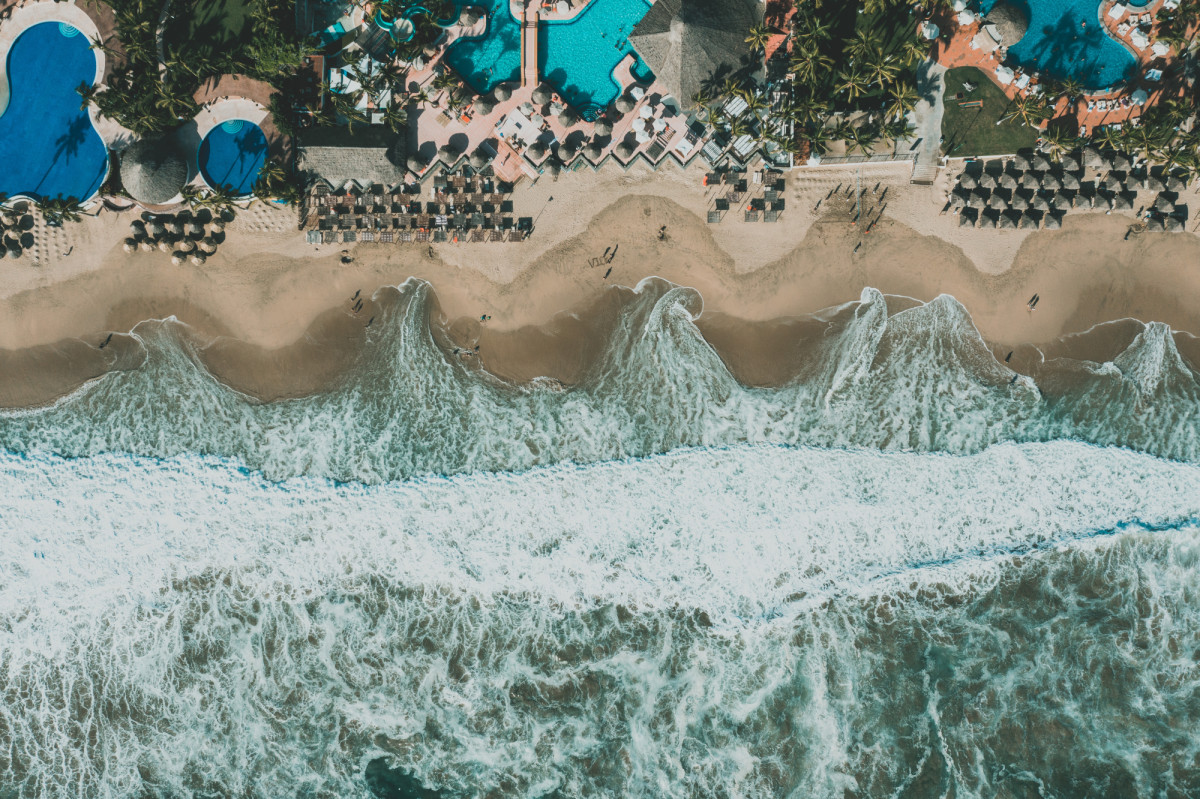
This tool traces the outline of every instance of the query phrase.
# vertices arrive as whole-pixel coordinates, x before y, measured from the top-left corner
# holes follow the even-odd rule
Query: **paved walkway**
[[[527,5],[524,12],[522,30],[522,87],[536,88],[540,82],[538,67],[538,50],[539,8],[536,0],[527,0]]]
[[[945,86],[944,75],[948,68],[928,58],[918,68],[916,78],[916,88],[919,99],[910,115],[915,130],[914,135],[915,139],[910,150],[917,152],[914,170],[931,167],[936,168],[940,155]]]

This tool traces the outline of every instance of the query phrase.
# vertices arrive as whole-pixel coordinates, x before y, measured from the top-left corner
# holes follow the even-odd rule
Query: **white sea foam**
[[[1140,569],[1155,585],[1118,589],[1103,613],[1118,619],[1126,602],[1174,605],[1141,621],[1163,632],[1167,616],[1196,618],[1187,551],[1164,555],[1146,543],[1142,566],[1119,550],[1159,529],[1194,545],[1200,509],[1200,468],[1118,450],[1061,442],[998,446],[968,457],[752,446],[679,452],[643,460],[367,486],[301,478],[274,484],[230,462],[191,456],[161,461],[112,454],[68,461],[45,455],[0,455],[0,667],[7,676],[0,695],[0,751],[20,751],[0,777],[22,796],[189,794],[279,796],[306,784],[314,797],[362,793],[361,769],[370,757],[388,755],[436,785],[476,791],[508,783],[512,795],[702,796],[721,791],[749,796],[841,796],[845,786],[899,786],[938,764],[966,797],[990,795],[973,770],[1001,763],[990,737],[952,764],[940,753],[965,751],[959,693],[937,685],[961,668],[968,686],[980,651],[1009,676],[987,681],[994,713],[1049,673],[1057,638],[1023,654],[1024,627],[988,620],[1002,613],[1054,614],[1050,600],[1023,609],[999,598],[994,612],[956,610],[1045,558],[1100,571],[1119,584],[1126,568]],[[1060,676],[1085,694],[1108,659],[1097,620],[1081,611],[1078,671]],[[1147,668],[1186,643],[1142,636]],[[1053,573],[1030,583],[1073,597],[1074,585]],[[935,666],[959,645],[955,636],[981,639],[953,656],[955,668]],[[1076,629],[1029,627],[1067,640]],[[876,712],[869,741],[858,727]],[[912,658],[924,671],[908,684]],[[1003,738],[1001,719],[984,719]]]

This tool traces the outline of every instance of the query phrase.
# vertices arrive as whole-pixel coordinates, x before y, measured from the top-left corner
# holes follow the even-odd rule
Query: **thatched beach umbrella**
[[[1027,16],[1021,9],[1005,0],[999,0],[983,18],[988,25],[994,27],[1002,46],[1011,47],[1021,40],[1027,31],[1029,23]]]
[[[1048,213],[1043,218],[1043,228],[1048,229],[1061,229],[1061,218],[1059,215],[1052,213]]]
[[[474,150],[469,157],[469,162],[471,167],[476,170],[481,170],[486,167],[488,160],[484,153],[479,149]]]
[[[123,244],[123,248],[126,253],[133,253],[138,247],[138,241],[133,238],[126,238]]]
[[[1011,159],[1010,163],[1013,169],[1019,172],[1027,170],[1030,168],[1030,160],[1023,155],[1017,154]]]
[[[1039,153],[1034,155],[1031,160],[1031,168],[1038,171],[1046,171],[1051,169],[1051,163],[1044,155]]]
[[[600,118],[594,123],[593,131],[596,136],[609,136],[612,132],[612,124],[605,118]]]
[[[1061,166],[1065,171],[1072,172],[1077,171],[1082,167],[1079,158],[1073,154],[1067,154],[1062,157],[1061,162]]]
[[[634,149],[628,142],[622,141],[617,147],[615,152],[618,157],[623,160],[627,160],[632,156]]]
[[[206,233],[203,224],[194,221],[187,226],[187,235],[193,238],[200,238]]]
[[[1171,216],[1164,220],[1165,229],[1169,232],[1183,232],[1185,229],[1185,225],[1183,221],[1177,217]]]
[[[624,93],[614,100],[614,106],[616,110],[622,114],[630,113],[634,106],[634,101]]]
[[[997,221],[996,216],[984,213],[980,216],[978,226],[981,228],[995,228],[997,225]]]
[[[1021,183],[1022,188],[1034,190],[1041,188],[1041,183],[1039,178],[1034,172],[1027,172],[1022,176]]]
[[[1115,210],[1132,210],[1133,206],[1132,200],[1128,194],[1123,193],[1115,195],[1113,198],[1112,207]]]
[[[147,227],[147,234],[152,238],[157,239],[163,236],[166,230],[163,224],[157,220],[153,220]]]
[[[1080,186],[1080,183],[1077,176],[1071,173],[1067,173],[1062,176],[1061,183],[1061,187],[1065,189],[1078,190]]]
[[[1172,176],[1167,179],[1165,186],[1166,189],[1175,192],[1182,192],[1186,187],[1186,181],[1180,177],[1176,176]]]
[[[171,252],[173,248],[171,242],[163,239],[157,241],[157,248],[162,252]]]
[[[411,155],[407,160],[407,166],[410,171],[418,175],[422,173],[426,167],[425,163],[422,159],[415,155]]]
[[[1041,184],[1043,189],[1053,191],[1062,188],[1062,184],[1059,178],[1052,174],[1046,174],[1042,177]]]
[[[504,83],[499,83],[493,89],[492,94],[498,104],[508,101],[512,95],[511,89]]]
[[[194,240],[187,238],[183,239],[176,245],[178,250],[186,253],[190,253],[196,249],[196,244]]]
[[[473,7],[464,7],[461,12],[458,23],[465,27],[471,27],[477,24],[481,17]]]
[[[584,149],[583,154],[590,160],[594,162],[598,161],[601,157],[602,151],[600,147],[594,143],[589,143]]]
[[[1030,206],[1033,210],[1042,211],[1047,211],[1050,207],[1048,200],[1043,195],[1037,195],[1032,200]]]
[[[495,109],[495,104],[487,98],[480,98],[474,102],[474,108],[477,114],[481,116],[486,116],[491,114]]]
[[[1030,206],[1030,202],[1028,198],[1021,194],[1014,194],[1010,202],[1010,206],[1014,209],[1019,210],[1027,210]]]
[[[1150,219],[1146,223],[1146,227],[1148,231],[1155,232],[1161,232],[1165,230],[1165,224],[1162,218],[1155,217]]]
[[[534,161],[539,161],[545,157],[547,153],[547,149],[545,145],[540,142],[535,142],[527,148],[526,153],[529,158]]]
[[[212,221],[209,225],[209,230],[214,234],[223,232],[225,227],[224,222],[218,219]]]
[[[997,210],[1003,210],[1008,207],[1008,203],[1002,197],[997,194],[993,194],[988,200],[987,205],[989,208]]]
[[[978,184],[980,188],[993,189],[997,187],[997,182],[995,176],[990,173],[985,173],[979,177]]]
[[[218,244],[210,237],[205,237],[197,245],[202,252],[206,254],[211,254],[216,252]]]
[[[1102,186],[1108,191],[1115,193],[1124,190],[1124,185],[1122,180],[1115,175],[1110,173],[1105,179]]]
[[[959,177],[959,185],[966,189],[972,189],[977,187],[978,183],[977,178],[969,173],[964,172]]]
[[[457,150],[453,146],[446,144],[439,148],[437,155],[442,162],[447,165],[451,165],[458,160],[459,154]]]
[[[1073,199],[1073,204],[1075,208],[1091,208],[1093,204],[1092,198],[1081,193],[1076,195]]]
[[[1038,217],[1030,214],[1022,214],[1018,221],[1018,227],[1021,229],[1038,229]]]
[[[139,219],[131,221],[130,225],[130,232],[135,236],[144,236],[146,233],[146,225],[142,220]]]
[[[1018,180],[1012,174],[1006,173],[999,178],[999,184],[1002,188],[1011,189],[1016,189],[1018,186]]]
[[[1017,225],[1016,221],[1010,214],[1002,214],[998,220],[998,226],[1002,229],[1016,229]]]
[[[1123,190],[1129,192],[1136,192],[1142,189],[1143,185],[1143,180],[1130,175],[1125,180],[1123,186]]]
[[[973,227],[975,223],[975,218],[967,213],[959,213],[959,227]]]
[[[972,192],[967,202],[968,206],[981,209],[987,206],[988,196],[987,192],[979,190]]]
[[[133,199],[145,205],[163,205],[175,201],[180,195],[188,177],[187,162],[179,153],[172,140],[166,137],[158,139],[144,139],[134,142],[119,155],[119,172],[121,184]]]
[[[565,127],[570,127],[578,123],[580,120],[579,116],[569,107],[565,107],[558,115],[557,119],[559,123]]]
[[[201,252],[196,252],[191,255],[190,258],[191,263],[198,266],[203,265],[206,261],[206,255]]]
[[[564,163],[568,163],[575,158],[579,151],[575,145],[569,144],[562,144],[558,149],[558,156]]]
[[[1060,192],[1055,195],[1051,204],[1057,210],[1066,212],[1072,208],[1072,199],[1067,193]]]
[[[1133,164],[1127,155],[1120,153],[1116,153],[1111,160],[1112,169],[1118,171],[1126,171],[1130,169]]]
[[[1154,176],[1148,176],[1144,182],[1144,188],[1149,191],[1161,192],[1167,189],[1167,185],[1160,179]]]
[[[171,260],[173,265],[181,265],[185,259],[185,255],[182,253],[177,251],[173,252]]]
[[[1169,198],[1164,195],[1159,195],[1156,199],[1153,207],[1157,211],[1164,213],[1173,213],[1175,209],[1174,203]]]
[[[961,208],[966,206],[969,195],[968,193],[961,189],[956,189],[949,195],[949,202],[951,206]]]
[[[531,96],[531,101],[538,106],[543,106],[550,102],[552,95],[551,91],[543,84],[534,89]]]
[[[1111,209],[1112,205],[1111,195],[1107,194],[1097,194],[1092,200],[1092,207],[1097,209],[1106,210]]]

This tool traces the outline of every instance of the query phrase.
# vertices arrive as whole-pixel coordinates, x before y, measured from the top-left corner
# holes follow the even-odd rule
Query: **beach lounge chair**
[[[721,222],[721,211],[709,211],[707,215],[707,222],[710,224],[715,224]]]
[[[392,243],[394,240],[394,235],[392,231],[382,231],[379,236],[379,241],[382,243]]]
[[[745,213],[745,222],[759,222],[759,214],[757,211],[747,210]]]

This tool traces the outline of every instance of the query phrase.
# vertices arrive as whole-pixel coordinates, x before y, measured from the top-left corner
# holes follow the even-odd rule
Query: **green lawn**
[[[942,126],[942,146],[945,153],[952,157],[962,157],[1007,154],[1034,146],[1037,136],[1035,129],[1016,121],[995,125],[996,121],[1004,114],[1010,102],[988,75],[973,67],[949,69],[945,76],[944,116]],[[962,108],[959,101],[976,101],[983,100],[982,108]],[[968,93],[963,88],[964,81],[977,87]]]
[[[172,18],[168,23],[164,38],[168,49],[177,48],[186,62],[198,55],[203,59],[211,59],[245,43],[252,30],[248,0],[195,0],[189,3],[176,0],[172,5]]]

